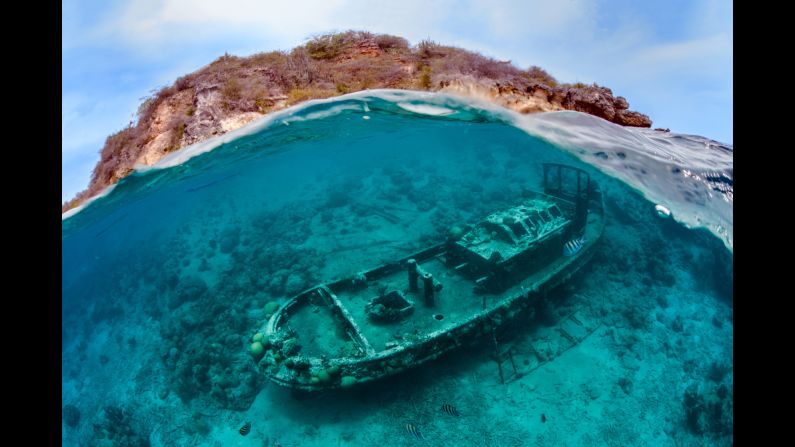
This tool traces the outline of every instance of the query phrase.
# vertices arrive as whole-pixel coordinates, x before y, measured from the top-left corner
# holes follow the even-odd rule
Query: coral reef
[[[94,439],[90,445],[94,447],[150,447],[149,434],[143,432],[131,415],[128,411],[124,411],[121,407],[110,405],[103,408],[103,421],[99,424],[94,424]]]
[[[697,384],[692,384],[684,391],[683,403],[685,415],[685,425],[692,433],[700,435],[704,434],[722,436],[731,435],[733,424],[733,394],[730,388],[724,384],[709,387],[706,392],[702,392]]]

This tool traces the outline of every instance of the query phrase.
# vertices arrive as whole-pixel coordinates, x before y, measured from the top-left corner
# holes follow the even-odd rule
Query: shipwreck
[[[445,241],[391,263],[313,287],[289,299],[276,310],[256,335],[252,354],[260,370],[274,383],[297,390],[312,391],[350,387],[389,376],[424,363],[461,346],[492,336],[494,330],[528,307],[549,290],[565,282],[590,259],[603,231],[604,220],[601,190],[586,171],[567,165],[544,163],[542,190],[529,192],[515,206],[494,212],[479,222],[461,229]]]

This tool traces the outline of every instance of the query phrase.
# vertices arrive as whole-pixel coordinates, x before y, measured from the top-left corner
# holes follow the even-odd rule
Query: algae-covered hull
[[[533,303],[535,298],[565,281],[590,259],[604,227],[601,192],[584,171],[564,165],[545,164],[543,192],[531,193],[516,206],[493,213],[481,221],[460,231],[449,240],[385,265],[309,289],[290,299],[272,315],[257,338],[261,345],[251,353],[266,376],[279,385],[307,391],[349,387],[388,376],[419,365],[461,346],[491,335],[493,330]]]

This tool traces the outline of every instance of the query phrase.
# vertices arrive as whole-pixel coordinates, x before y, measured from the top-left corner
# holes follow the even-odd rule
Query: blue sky
[[[62,4],[62,156],[62,196],[65,201],[86,187],[105,137],[130,123],[142,99],[182,75],[202,67],[226,52],[242,56],[264,51],[287,50],[320,33],[353,29],[404,36],[412,45],[427,37],[440,43],[466,48],[502,60],[510,60],[522,69],[537,64],[562,82],[595,82],[628,99],[631,108],[651,116],[654,127],[667,127],[676,132],[698,134],[733,145],[733,3],[725,0],[674,0],[656,1],[618,0],[487,0],[483,1],[423,0],[377,1],[347,0],[160,0],[64,0]]]

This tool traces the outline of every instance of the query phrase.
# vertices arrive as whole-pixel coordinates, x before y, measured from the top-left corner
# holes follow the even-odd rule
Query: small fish
[[[545,415],[545,414],[542,413],[541,416],[541,422],[544,423],[545,423],[547,419]]]
[[[405,427],[406,432],[413,436],[416,439],[420,440],[424,440],[425,439],[417,427],[411,424],[406,424]]]
[[[456,408],[450,404],[444,403],[441,409],[446,413],[452,416],[456,416],[456,417],[460,416],[460,415]]]
[[[239,429],[239,433],[243,436],[245,436],[250,432],[251,426],[251,422],[247,422]]]
[[[578,252],[582,248],[586,241],[584,236],[582,237],[573,239],[565,243],[563,248],[563,252],[564,256],[572,256]]]

